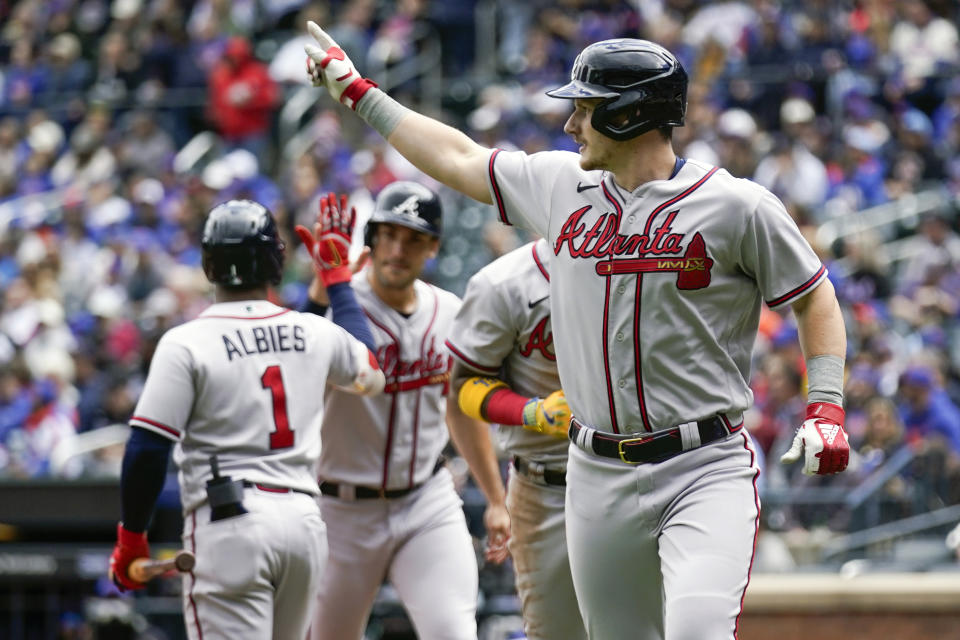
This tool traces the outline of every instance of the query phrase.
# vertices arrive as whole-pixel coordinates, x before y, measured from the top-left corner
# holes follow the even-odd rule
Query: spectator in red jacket
[[[268,73],[268,66],[254,58],[249,41],[242,37],[236,36],[229,39],[225,47],[223,60],[214,66],[209,77],[209,119],[221,135],[230,149],[243,148],[262,158],[267,150],[272,113],[277,102],[278,92],[277,86]]]

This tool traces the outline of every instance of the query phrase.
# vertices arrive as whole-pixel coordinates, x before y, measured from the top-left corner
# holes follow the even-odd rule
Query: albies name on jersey
[[[232,361],[234,357],[241,358],[245,356],[273,352],[304,351],[306,346],[303,327],[298,325],[278,324],[274,325],[256,326],[247,329],[236,329],[233,333],[221,335],[226,352],[228,360]]]

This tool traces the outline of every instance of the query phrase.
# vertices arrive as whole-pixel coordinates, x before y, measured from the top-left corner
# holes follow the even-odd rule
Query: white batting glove
[[[790,449],[780,457],[781,463],[792,464],[804,456],[804,464],[803,473],[807,475],[824,475],[838,473],[846,469],[849,458],[849,444],[843,426],[845,414],[841,407],[831,403],[820,402],[807,405],[806,419],[798,429]]]
[[[378,84],[361,76],[350,59],[334,40],[313,21],[308,21],[307,26],[310,33],[319,45],[319,47],[307,43],[304,48],[308,56],[307,69],[314,86],[325,86],[332,97],[355,111],[357,104],[366,92]]]

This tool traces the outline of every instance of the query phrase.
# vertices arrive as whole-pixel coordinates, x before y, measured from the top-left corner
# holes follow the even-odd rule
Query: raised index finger
[[[324,51],[325,51],[332,47],[337,46],[337,43],[318,25],[312,21],[308,21],[307,26],[308,30],[313,38],[318,42]]]

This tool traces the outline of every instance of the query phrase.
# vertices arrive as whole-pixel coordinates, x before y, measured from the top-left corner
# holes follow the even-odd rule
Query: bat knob
[[[187,551],[181,551],[175,558],[174,563],[177,570],[181,572],[188,572],[192,570],[196,563],[195,555]]]

